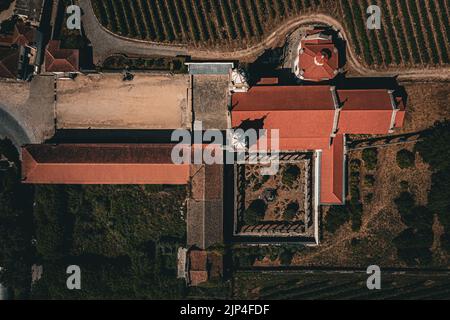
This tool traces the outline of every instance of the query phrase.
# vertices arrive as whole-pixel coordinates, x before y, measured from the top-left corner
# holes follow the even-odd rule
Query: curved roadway
[[[366,68],[359,61],[353,50],[350,50],[351,43],[341,23],[330,16],[322,14],[314,14],[292,18],[279,27],[264,40],[258,44],[246,49],[235,51],[221,51],[213,49],[209,50],[194,48],[184,45],[165,45],[153,42],[132,39],[120,36],[115,34],[103,27],[95,15],[90,0],[79,0],[79,4],[83,11],[83,25],[87,36],[91,41],[93,45],[95,62],[101,62],[112,54],[125,54],[129,56],[149,56],[153,55],[168,56],[187,55],[195,59],[243,60],[256,57],[268,49],[285,39],[286,35],[293,31],[301,25],[315,23],[323,23],[334,27],[339,30],[348,44],[347,57],[349,65],[362,76],[391,76],[398,75],[400,80],[415,80],[450,81],[450,68],[428,68],[418,69],[390,68],[389,70],[377,71]]]
[[[5,105],[0,104],[0,138],[9,138],[13,142],[16,147],[19,147],[23,145],[32,142],[26,131],[19,123],[15,118],[5,111],[6,109]]]

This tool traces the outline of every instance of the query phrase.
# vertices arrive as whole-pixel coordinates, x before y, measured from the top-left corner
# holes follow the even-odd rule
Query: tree
[[[375,182],[375,177],[372,175],[366,175],[364,179],[364,183],[365,185],[370,187],[374,186]]]
[[[378,152],[376,148],[367,148],[369,149],[364,149],[362,153],[362,158],[368,170],[374,170],[376,167],[378,160]]]
[[[292,221],[297,215],[299,211],[299,206],[298,202],[292,202],[288,204],[285,211],[284,212],[284,219],[287,221]]]
[[[337,206],[331,206],[327,213],[325,227],[326,230],[331,233],[335,233],[341,226],[350,220],[350,213],[347,207],[345,206],[335,205]]]
[[[433,213],[426,207],[422,206],[418,206],[413,208],[409,211],[405,211],[401,216],[402,220],[406,225],[415,229],[416,230],[431,230],[433,223],[434,217]]]
[[[262,200],[258,199],[253,201],[245,211],[244,214],[244,223],[247,225],[253,225],[257,224],[264,218],[267,207],[266,203]]]
[[[441,246],[449,255],[450,253],[450,234],[448,233],[444,233],[443,235],[442,233],[441,239],[440,237]]]
[[[299,178],[300,174],[300,170],[298,166],[294,165],[288,165],[284,170],[283,172],[282,181],[283,184],[289,186],[287,187],[292,187],[295,181]]]
[[[401,149],[397,154],[396,158],[398,166],[402,169],[410,168],[414,166],[415,164],[415,154],[412,152],[406,149]]]
[[[348,206],[351,214],[352,230],[356,232],[359,231],[362,224],[363,204],[359,201],[350,201],[349,205]]]
[[[410,193],[405,191],[400,193],[399,197],[397,197],[394,201],[398,211],[401,215],[402,216],[410,214],[415,205],[415,199],[414,195]]]
[[[283,265],[290,265],[294,256],[294,252],[291,250],[287,248],[283,248],[279,256],[280,260],[280,263]]]
[[[21,184],[20,181],[20,167],[19,158],[17,150],[9,140],[0,140],[0,156],[6,157],[7,161],[14,163],[0,172],[0,266],[3,268],[0,274],[0,282],[6,286],[11,288],[15,294],[14,298],[22,299],[27,298],[29,291],[29,285],[31,280],[30,270],[34,256],[34,252],[31,244],[32,232],[31,202],[32,196],[32,188]]]
[[[404,181],[404,180],[400,182],[400,186],[402,191],[407,191],[409,188],[409,183],[408,181]]]
[[[1,12],[8,9],[11,4],[14,1],[12,0],[0,0],[0,12]]]
[[[434,171],[448,170],[450,166],[450,121],[437,122],[434,127],[430,130],[424,134],[422,140],[417,143],[415,147],[416,150],[420,155],[426,163],[430,164]]]

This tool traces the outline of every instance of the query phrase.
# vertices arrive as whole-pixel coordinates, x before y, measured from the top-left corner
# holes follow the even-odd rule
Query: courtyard
[[[236,189],[237,193],[235,231],[241,236],[290,236],[313,237],[315,228],[314,221],[313,194],[313,153],[297,153],[293,155],[288,155],[289,160],[282,160],[287,155],[283,154],[277,176],[261,175],[262,164],[246,164],[238,165],[236,171]]]

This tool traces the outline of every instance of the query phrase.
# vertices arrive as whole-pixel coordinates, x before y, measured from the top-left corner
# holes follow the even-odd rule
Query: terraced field
[[[193,47],[223,49],[246,48],[259,42],[288,20],[311,13],[325,13],[342,22],[350,38],[352,49],[365,65],[383,68],[395,66],[430,66],[450,63],[450,27],[449,18],[450,0],[405,0],[391,1],[377,0],[373,1],[363,0],[127,0],[91,0],[95,12],[101,24],[116,34],[137,39],[163,43],[186,44]],[[371,4],[378,4],[382,11],[382,30],[367,30],[366,25],[367,16],[366,9]]]
[[[234,298],[240,299],[297,300],[328,300],[339,299],[344,300],[377,299],[413,300],[450,299],[450,277],[446,274],[391,274],[382,273],[381,284],[381,290],[371,291],[367,289],[366,282],[368,276],[364,273],[348,274],[324,274],[318,273],[312,274],[259,273],[253,272],[237,272],[234,279]]]
[[[249,44],[258,42],[268,33],[273,31],[273,27],[278,25],[288,18],[314,11],[323,10],[325,6],[334,2],[329,0],[130,0],[91,0],[96,14],[103,26],[115,33],[134,38],[160,42],[179,43],[186,43],[197,46],[210,47],[219,47],[224,45],[234,47],[244,47]]]
[[[379,0],[375,1],[361,0],[340,0],[343,20],[351,38],[355,52],[369,65],[387,66],[392,65],[431,65],[448,64],[450,60],[449,54],[450,32],[449,14],[450,4],[449,0],[405,0],[391,1]],[[367,30],[366,25],[366,8],[371,4],[377,4],[382,10],[382,30]]]

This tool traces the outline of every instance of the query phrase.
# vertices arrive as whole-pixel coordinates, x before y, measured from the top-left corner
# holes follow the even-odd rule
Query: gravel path
[[[31,82],[3,81],[0,82],[0,137],[9,137],[17,147],[29,143],[41,143],[54,135],[54,76],[37,76]]]

